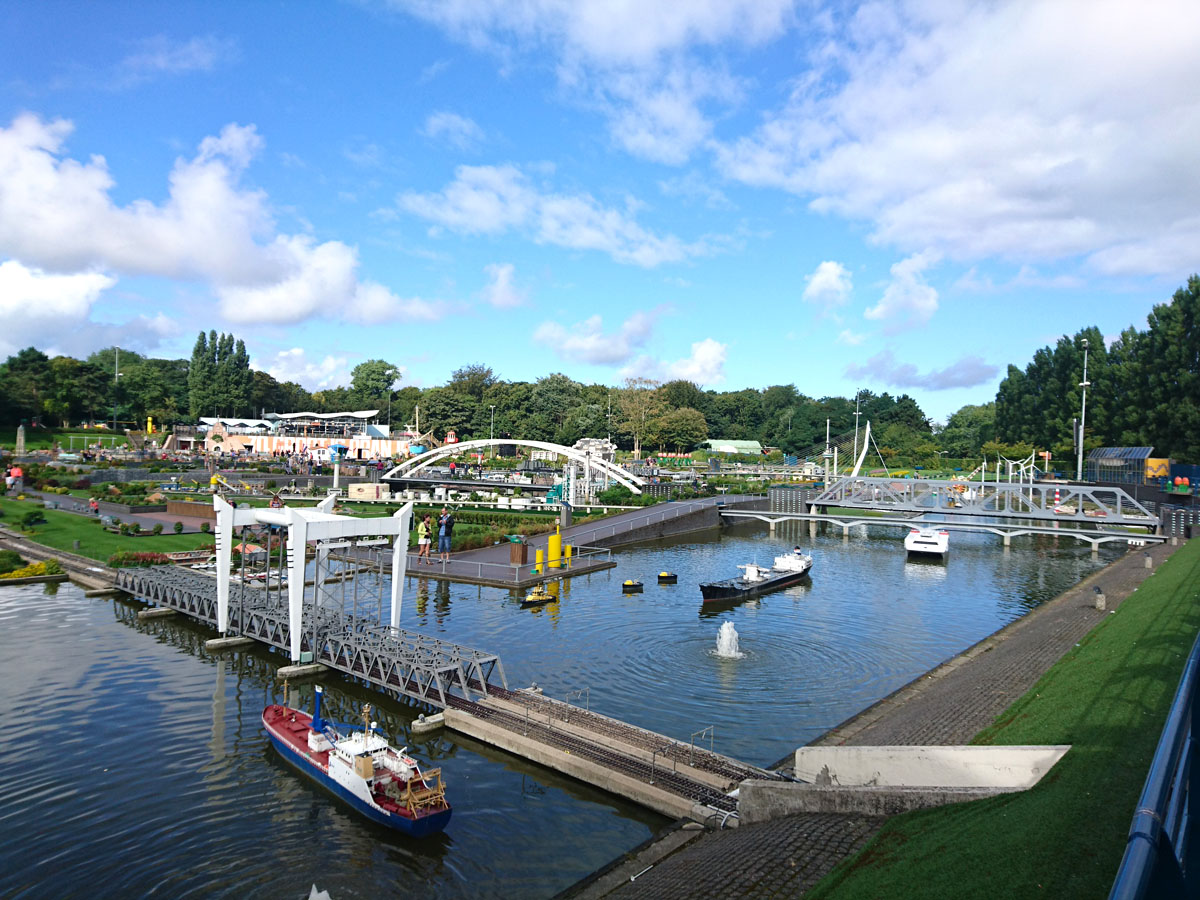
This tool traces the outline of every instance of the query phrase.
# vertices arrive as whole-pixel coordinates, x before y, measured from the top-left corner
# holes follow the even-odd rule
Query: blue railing
[[[1151,900],[1200,896],[1200,841],[1191,841],[1191,826],[1195,816],[1200,815],[1200,791],[1190,791],[1190,780],[1197,747],[1196,741],[1200,718],[1200,640],[1198,636],[1187,661],[1133,818],[1126,849],[1110,894],[1110,900]]]

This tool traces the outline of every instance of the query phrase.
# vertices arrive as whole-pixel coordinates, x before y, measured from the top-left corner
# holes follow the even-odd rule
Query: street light
[[[495,407],[494,403],[489,405],[491,412],[491,421],[489,437],[489,441],[494,441],[494,413]],[[494,459],[495,453],[495,447],[494,443],[490,443],[491,458]]]
[[[855,419],[854,455],[855,462],[857,463],[858,455],[859,418],[861,414],[860,411],[860,400],[862,389],[856,390],[856,412],[854,413]]]
[[[397,378],[389,384],[388,404],[388,435],[390,440],[391,432],[391,413],[392,395],[399,387],[401,383],[401,379]]]
[[[1083,482],[1083,465],[1084,435],[1086,412],[1086,400],[1087,388],[1090,384],[1087,379],[1087,361],[1089,342],[1085,337],[1082,342],[1084,352],[1083,369],[1083,378],[1079,385],[1082,389],[1081,412],[1078,436],[1077,481]]]
[[[118,400],[117,396],[118,386],[118,379],[123,374],[119,372],[119,347],[114,346],[115,355],[114,360],[114,389],[113,412],[113,424],[112,429],[115,435],[117,428],[117,406]]]

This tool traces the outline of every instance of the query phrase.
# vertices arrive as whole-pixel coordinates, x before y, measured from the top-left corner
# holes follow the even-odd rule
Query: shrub
[[[49,575],[60,575],[64,572],[56,560],[52,559],[46,561],[38,562],[19,568],[0,576],[5,579],[13,579],[31,577],[39,577]]]
[[[152,533],[155,535],[160,535],[163,531],[163,525],[161,522],[155,524],[152,529]]]
[[[130,523],[129,528],[131,534],[137,534],[141,532],[142,528],[141,524],[137,521]]]
[[[150,552],[120,551],[109,557],[107,564],[112,568],[135,567],[145,567],[170,563],[170,559],[164,553]]]
[[[0,576],[21,568],[26,564],[16,551],[8,550],[0,550]]]
[[[208,534],[211,530],[211,525],[207,520],[201,523],[200,528],[202,532]]]
[[[130,533],[130,525],[126,523],[121,523],[118,527],[119,533],[122,535],[128,536]]]
[[[272,479],[266,481],[265,486],[266,489],[272,491],[276,490],[277,486],[276,480]]]
[[[45,523],[46,519],[41,510],[31,510],[23,515],[20,524],[22,531],[31,531],[36,525]]]
[[[176,521],[173,526],[174,532],[178,534],[182,533],[184,527],[182,522]]]

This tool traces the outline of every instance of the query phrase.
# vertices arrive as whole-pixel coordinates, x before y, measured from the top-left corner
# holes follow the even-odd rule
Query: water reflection
[[[66,896],[86,884],[109,896],[224,894],[251,897],[304,896],[314,881],[337,896],[407,893],[414,884],[430,899],[481,895],[547,897],[643,840],[663,819],[449,731],[416,736],[410,729],[418,708],[335,676],[324,681],[330,716],[349,722],[368,701],[391,742],[444,769],[456,815],[441,840],[417,843],[375,828],[279,760],[261,732],[261,710],[283,696],[273,672],[284,658],[258,647],[214,657],[203,648],[211,632],[181,617],[138,621],[134,604],[85,597],[65,584],[54,596],[38,586],[0,589],[0,629],[19,637],[0,658],[0,707],[6,710],[0,754],[26,763],[0,770],[5,812],[0,815],[0,864],[13,897]],[[816,532],[799,523],[776,531],[749,525],[620,552],[616,568],[558,584],[559,600],[543,609],[520,610],[520,592],[408,578],[402,626],[500,655],[511,688],[537,681],[555,699],[568,699],[586,689],[590,708],[683,740],[711,725],[716,751],[768,764],[1066,588],[1121,551],[1107,548],[1095,559],[1087,547],[1057,537],[1016,539],[1008,552],[991,535],[956,535],[954,554],[945,564],[909,562],[899,534],[868,527]],[[701,603],[698,582],[722,577],[748,558],[768,559],[798,543],[816,558],[810,581],[720,610]],[[713,653],[718,620],[734,623],[744,659],[720,661]],[[29,755],[28,736],[52,728],[56,753]],[[627,577],[645,582],[644,594],[623,595],[619,586]],[[300,705],[311,709],[312,684],[295,684]],[[657,585],[662,570],[678,572],[678,585]],[[62,772],[86,773],[87,787],[63,779]]]

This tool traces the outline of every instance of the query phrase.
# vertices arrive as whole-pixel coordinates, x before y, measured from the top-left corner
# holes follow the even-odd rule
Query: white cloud
[[[136,50],[118,63],[112,77],[110,87],[121,89],[138,85],[162,75],[178,75],[196,72],[207,72],[234,58],[236,51],[235,41],[211,35],[191,38],[185,41],[175,41],[163,35],[159,35],[139,41]]]
[[[401,208],[441,226],[466,234],[497,234],[512,230],[524,231],[537,242],[572,249],[595,250],[609,254],[615,261],[651,268],[664,263],[676,262],[709,252],[705,242],[686,244],[674,235],[660,236],[639,226],[630,213],[601,205],[590,194],[563,194],[540,190],[523,171],[512,165],[495,166],[458,166],[455,180],[438,193],[404,193],[396,200]]]
[[[937,261],[937,254],[930,250],[913,255],[894,264],[890,270],[893,279],[887,286],[879,303],[863,312],[866,318],[885,322],[884,331],[889,334],[924,325],[930,320],[938,308],[938,292],[926,283],[923,276],[926,269]]]
[[[702,201],[709,209],[729,210],[735,206],[721,190],[713,186],[710,179],[698,171],[692,171],[683,176],[665,179],[658,182],[659,189],[666,196]]]
[[[613,139],[632,154],[668,164],[680,164],[709,136],[712,128],[704,107],[712,102],[728,104],[739,95],[737,85],[713,62],[696,60],[692,50],[703,49],[711,54],[725,45],[755,46],[781,35],[791,21],[794,0],[703,0],[648,2],[594,0],[391,0],[390,5],[436,24],[461,41],[496,53],[507,69],[516,54],[524,51],[539,66],[548,51],[555,58],[560,85],[585,103],[596,106],[608,116]]]
[[[841,263],[834,261],[825,261],[820,263],[811,275],[806,276],[806,286],[802,295],[803,301],[821,307],[823,316],[833,316],[837,308],[844,305],[848,300],[852,290],[852,282],[851,273]]]
[[[582,361],[590,364],[613,365],[628,361],[637,349],[644,345],[652,335],[656,314],[638,311],[631,315],[615,332],[604,333],[601,315],[594,315],[568,328],[556,322],[544,322],[534,332],[534,340],[551,348],[561,359]]]
[[[0,358],[4,358],[29,345],[43,348],[64,346],[64,336],[89,319],[92,307],[102,292],[116,284],[116,279],[96,272],[65,275],[49,274],[39,269],[29,268],[14,260],[0,262],[0,322],[4,323],[0,333]]]
[[[749,184],[776,186],[812,198],[813,208],[873,223],[873,238],[909,251],[930,247],[961,260],[1002,256],[1022,262],[1083,256],[1102,272],[1168,274],[1191,271],[1200,237],[1200,172],[1193,162],[1200,137],[1200,102],[1192,86],[1200,82],[1200,20],[1192,0],[1131,4],[1122,0],[1061,0],[1057,2],[865,4],[845,11],[827,40],[817,44],[785,107],[768,116],[753,134],[717,147],[719,166],[728,176]]]
[[[943,369],[930,371],[922,375],[914,364],[898,362],[890,350],[884,350],[859,364],[852,364],[846,367],[845,373],[847,377],[860,380],[871,380],[901,388],[923,388],[931,391],[974,387],[991,382],[1000,371],[1000,367],[988,363],[979,357],[972,355],[964,356]]]
[[[524,305],[527,299],[525,292],[516,286],[514,282],[515,267],[510,263],[486,265],[484,270],[489,280],[482,293],[483,299],[490,305],[498,309],[508,309]]]
[[[666,368],[669,378],[687,380],[699,385],[711,385],[725,381],[723,369],[727,356],[727,346],[710,338],[691,344],[691,353],[688,357],[668,364]]]
[[[484,132],[477,123],[471,119],[448,111],[442,111],[430,114],[420,132],[429,138],[442,140],[461,150],[471,149],[479,144],[484,138]]]
[[[218,135],[203,138],[193,159],[178,158],[170,174],[168,197],[160,206],[142,199],[118,207],[109,196],[115,184],[102,157],[94,156],[84,163],[64,156],[64,144],[73,126],[63,119],[49,122],[25,113],[0,130],[0,254],[20,261],[26,267],[57,275],[99,271],[116,275],[147,275],[208,282],[219,300],[219,308],[231,321],[246,324],[296,322],[312,316],[354,319],[364,303],[392,317],[430,319],[432,308],[420,301],[380,296],[381,287],[357,281],[358,251],[336,240],[319,243],[309,236],[277,233],[265,193],[240,186],[240,178],[264,144],[254,126],[227,125]]]
[[[350,383],[350,368],[346,357],[336,357],[328,354],[319,361],[310,361],[304,348],[297,347],[276,353],[272,359],[264,361],[255,359],[251,361],[251,368],[266,372],[280,382],[292,381],[310,390],[329,388]]]
[[[867,335],[853,331],[849,329],[844,329],[838,334],[837,342],[849,346],[860,346],[866,339]]]
[[[715,385],[725,381],[724,366],[727,356],[727,345],[710,338],[691,344],[691,352],[689,356],[670,362],[660,361],[648,355],[642,355],[631,361],[620,370],[620,377],[625,378],[641,377],[660,381],[687,380],[700,385]]]

